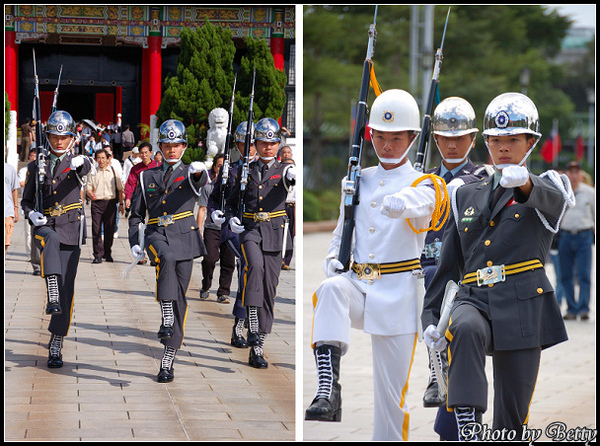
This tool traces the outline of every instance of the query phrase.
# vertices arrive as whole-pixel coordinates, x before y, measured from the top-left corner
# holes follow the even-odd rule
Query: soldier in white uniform
[[[416,188],[410,186],[423,175],[414,170],[407,156],[420,131],[418,106],[413,97],[403,90],[388,90],[377,97],[373,104],[369,122],[373,145],[381,163],[362,171],[360,187],[360,203],[355,212],[353,260],[347,273],[337,273],[343,266],[337,259],[344,218],[343,206],[323,268],[328,277],[320,286],[313,297],[314,313],[312,340],[317,365],[319,385],[316,396],[305,414],[306,420],[341,421],[340,357],[344,355],[350,346],[350,328],[356,328],[370,334],[372,339],[374,378],[374,425],[373,440],[407,440],[409,416],[406,398],[407,382],[417,340],[418,324],[418,294],[423,292],[423,284],[412,271],[420,271],[419,259],[424,245],[425,233],[417,234],[409,227],[408,217],[415,228],[424,228],[429,224],[435,204],[435,194],[428,181],[421,182]]]

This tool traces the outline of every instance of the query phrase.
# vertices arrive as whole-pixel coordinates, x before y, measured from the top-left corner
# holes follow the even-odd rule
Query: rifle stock
[[[344,187],[344,220],[338,259],[343,266],[343,271],[349,270],[352,245],[352,240],[355,224],[355,209],[359,202],[360,163],[368,112],[367,102],[371,68],[376,38],[376,27],[377,7],[376,5],[374,19],[368,31],[369,37],[366,56],[363,66],[361,86],[356,110],[355,123],[350,148],[350,152],[348,164],[348,170]]]

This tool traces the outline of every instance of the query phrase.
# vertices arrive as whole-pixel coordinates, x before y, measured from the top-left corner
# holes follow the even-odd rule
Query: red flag
[[[583,136],[579,135],[576,140],[576,159],[578,162],[583,158],[585,149]]]
[[[562,147],[561,142],[560,136],[558,132],[557,125],[554,125],[552,130],[549,136],[544,143],[540,150],[540,153],[545,162],[551,163],[558,155]]]

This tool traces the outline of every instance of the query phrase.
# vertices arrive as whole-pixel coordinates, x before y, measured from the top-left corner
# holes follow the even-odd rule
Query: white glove
[[[85,158],[83,155],[80,155],[76,156],[71,159],[70,168],[71,170],[75,170],[84,165],[84,162]]]
[[[386,195],[383,199],[382,205],[380,209],[380,212],[382,215],[389,216],[391,212],[395,212],[399,213],[403,212],[406,208],[406,204],[403,198],[395,195]]]
[[[245,228],[241,223],[238,217],[234,217],[230,219],[229,224],[231,229],[234,233],[239,234],[243,233],[245,230]]]
[[[502,187],[507,188],[514,188],[524,186],[527,182],[529,178],[529,170],[524,166],[512,165],[506,167],[502,169],[502,176],[499,183]]]
[[[447,344],[446,337],[437,332],[436,326],[430,324],[423,333],[423,339],[425,343],[430,349],[440,352],[444,350]]]
[[[44,215],[39,212],[33,210],[29,212],[28,216],[31,222],[36,226],[42,226],[46,224],[47,223],[47,219]]]
[[[226,220],[224,213],[220,210],[216,210],[211,213],[211,218],[213,222],[219,225],[222,225]]]
[[[286,172],[286,179],[290,181],[296,180],[295,179],[296,177],[295,166],[292,166],[288,168]]]
[[[339,274],[338,270],[342,270],[343,266],[339,260],[333,257],[327,257],[323,264],[323,271],[325,275],[329,278]]]
[[[140,260],[144,258],[144,250],[138,245],[134,245],[131,249],[132,254],[136,259]]]
[[[206,166],[203,162],[195,161],[189,165],[188,170],[190,174],[194,174],[199,173],[207,170]]]

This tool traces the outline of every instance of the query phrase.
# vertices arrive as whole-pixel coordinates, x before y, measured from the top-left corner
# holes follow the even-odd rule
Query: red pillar
[[[283,37],[271,37],[270,43],[270,47],[273,57],[275,66],[278,70],[283,71],[284,69],[284,55],[285,45]]]
[[[7,92],[10,103],[11,110],[18,110],[18,47],[15,41],[15,31],[5,31],[5,91]]]
[[[158,36],[149,36],[148,41],[149,61],[148,59],[149,82],[149,90],[147,123],[150,124],[150,116],[156,114],[161,102],[162,69],[162,56],[161,51],[162,37]]]

